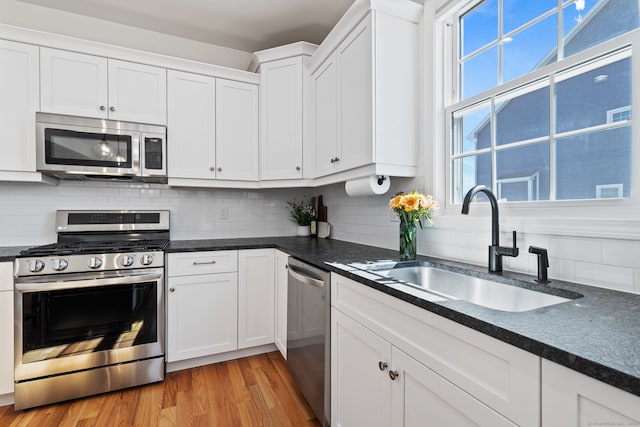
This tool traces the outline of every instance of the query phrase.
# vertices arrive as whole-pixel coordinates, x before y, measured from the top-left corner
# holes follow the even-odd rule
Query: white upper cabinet
[[[41,76],[41,111],[45,112],[157,124],[166,124],[166,70],[162,68],[126,62],[90,55],[42,47],[40,54]]]
[[[205,180],[214,179],[216,162],[215,153],[215,107],[216,89],[215,78],[201,75],[169,70],[168,75],[168,100],[167,153],[169,178],[187,178]]]
[[[337,181],[372,174],[402,176],[415,176],[417,164],[418,52],[418,19],[423,7],[411,1],[401,2],[383,0],[374,2],[358,2],[349,10],[310,59],[307,67],[311,70],[313,110],[312,119],[314,178],[321,178],[332,174]],[[331,178],[325,178],[323,182],[329,182]]]
[[[166,110],[167,106],[166,93],[166,70],[162,68],[109,59],[108,64],[109,88],[109,118],[116,120],[123,120],[143,123],[166,124]]]
[[[221,79],[216,80],[216,175],[217,179],[231,180],[257,181],[259,177],[258,136],[259,123],[258,116],[258,85]]]
[[[39,105],[38,47],[32,45],[0,40],[0,95],[0,127],[3,131],[3,136],[0,142],[0,180],[40,181],[42,177],[35,169],[35,113],[38,109]]]
[[[204,187],[224,185],[229,181],[258,181],[258,85],[234,81],[195,74],[169,70],[168,75],[168,170],[169,184]]]
[[[310,111],[311,101],[310,74],[305,65],[316,49],[316,45],[304,42],[299,42],[261,51],[254,54],[259,63],[260,83],[260,180],[265,181],[288,180],[290,181],[271,185],[289,186],[296,185],[300,179],[310,177],[312,169],[311,164]]]
[[[261,127],[260,155],[261,161],[261,179],[265,180],[282,179],[302,179],[303,155],[303,57],[299,56],[263,64],[260,69],[261,79],[260,101]]]

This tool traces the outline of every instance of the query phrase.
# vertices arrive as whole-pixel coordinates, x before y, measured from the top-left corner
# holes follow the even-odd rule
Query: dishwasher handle
[[[319,288],[324,288],[325,285],[324,281],[316,279],[307,275],[303,274],[302,271],[297,269],[289,263],[288,268],[288,274],[292,276],[295,279],[299,281],[304,284],[313,286]]]

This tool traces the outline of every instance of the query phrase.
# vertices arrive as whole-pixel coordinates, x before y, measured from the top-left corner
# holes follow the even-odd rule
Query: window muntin
[[[597,47],[592,49],[594,60],[586,61],[584,54],[575,59],[563,59],[566,55],[591,49],[591,45],[578,47],[577,41],[585,36],[596,37],[596,45],[619,34],[631,31],[638,26],[638,0],[624,0],[612,6],[626,8],[621,14],[628,15],[622,24],[616,23],[612,29],[600,29],[599,33],[580,29],[580,25],[597,23],[600,18],[591,16],[596,13],[610,13],[612,5],[605,1],[586,0],[585,8],[578,2],[497,0],[481,3],[460,16],[459,23],[472,21],[471,16],[481,9],[486,23],[492,22],[488,6],[492,5],[496,14],[502,16],[503,24],[497,36],[485,37],[488,44],[459,52],[458,95],[462,100],[447,109],[448,125],[451,130],[451,193],[453,203],[460,203],[467,190],[475,184],[484,183],[509,201],[590,199],[610,197],[614,190],[606,190],[612,185],[622,189],[623,197],[631,197],[631,50],[629,46],[609,54]],[[525,82],[529,71],[511,73],[505,66],[510,61],[504,57],[519,38],[524,41],[527,30],[535,33],[536,25],[555,19],[559,21],[572,17],[574,25],[555,26],[555,32],[562,35],[564,42],[559,50],[555,45],[540,57],[532,68],[535,81]],[[496,63],[485,63],[485,69],[491,69],[489,82],[494,82],[497,67],[498,83],[492,88],[480,90],[492,85],[482,80],[483,73],[470,73],[468,63],[492,49],[498,50]],[[569,181],[583,179],[588,172],[597,177],[597,183],[590,183],[579,190],[567,191]],[[613,173],[596,173],[598,161],[606,159],[602,169],[614,168],[627,176]],[[460,24],[458,40],[472,39]],[[508,15],[519,11],[525,15],[508,24]],[[505,79],[519,78],[520,85],[501,85]],[[591,163],[575,168],[576,159],[586,159]],[[521,156],[527,159],[519,168],[506,166],[516,164]],[[576,93],[590,98],[591,103],[580,102]],[[601,157],[602,146],[609,147],[609,156]],[[606,196],[599,195],[597,188],[604,188]],[[546,75],[537,70],[541,67],[549,71]],[[604,146],[603,138],[610,140]],[[595,95],[597,90],[605,95]],[[569,154],[571,149],[579,151]],[[524,6],[533,3],[529,9]]]

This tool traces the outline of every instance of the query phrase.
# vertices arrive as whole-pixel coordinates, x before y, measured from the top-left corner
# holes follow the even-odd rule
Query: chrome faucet
[[[499,244],[499,211],[497,199],[493,193],[484,185],[476,185],[469,190],[465,196],[462,207],[461,214],[468,215],[469,211],[470,203],[474,196],[479,192],[485,193],[489,200],[491,205],[492,217],[492,241],[489,250],[488,271],[494,273],[502,273],[502,256],[518,257],[520,251],[516,246],[516,231],[513,231],[513,247],[501,247]]]

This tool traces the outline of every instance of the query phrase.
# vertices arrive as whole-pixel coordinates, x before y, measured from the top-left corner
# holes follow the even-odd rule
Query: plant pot
[[[310,226],[308,225],[304,226],[300,225],[297,228],[297,236],[309,236],[310,234]]]
[[[410,222],[401,221],[400,226],[400,260],[412,260],[416,259],[417,250],[416,246],[417,242],[416,241],[417,237],[416,232],[416,223],[412,221]]]

